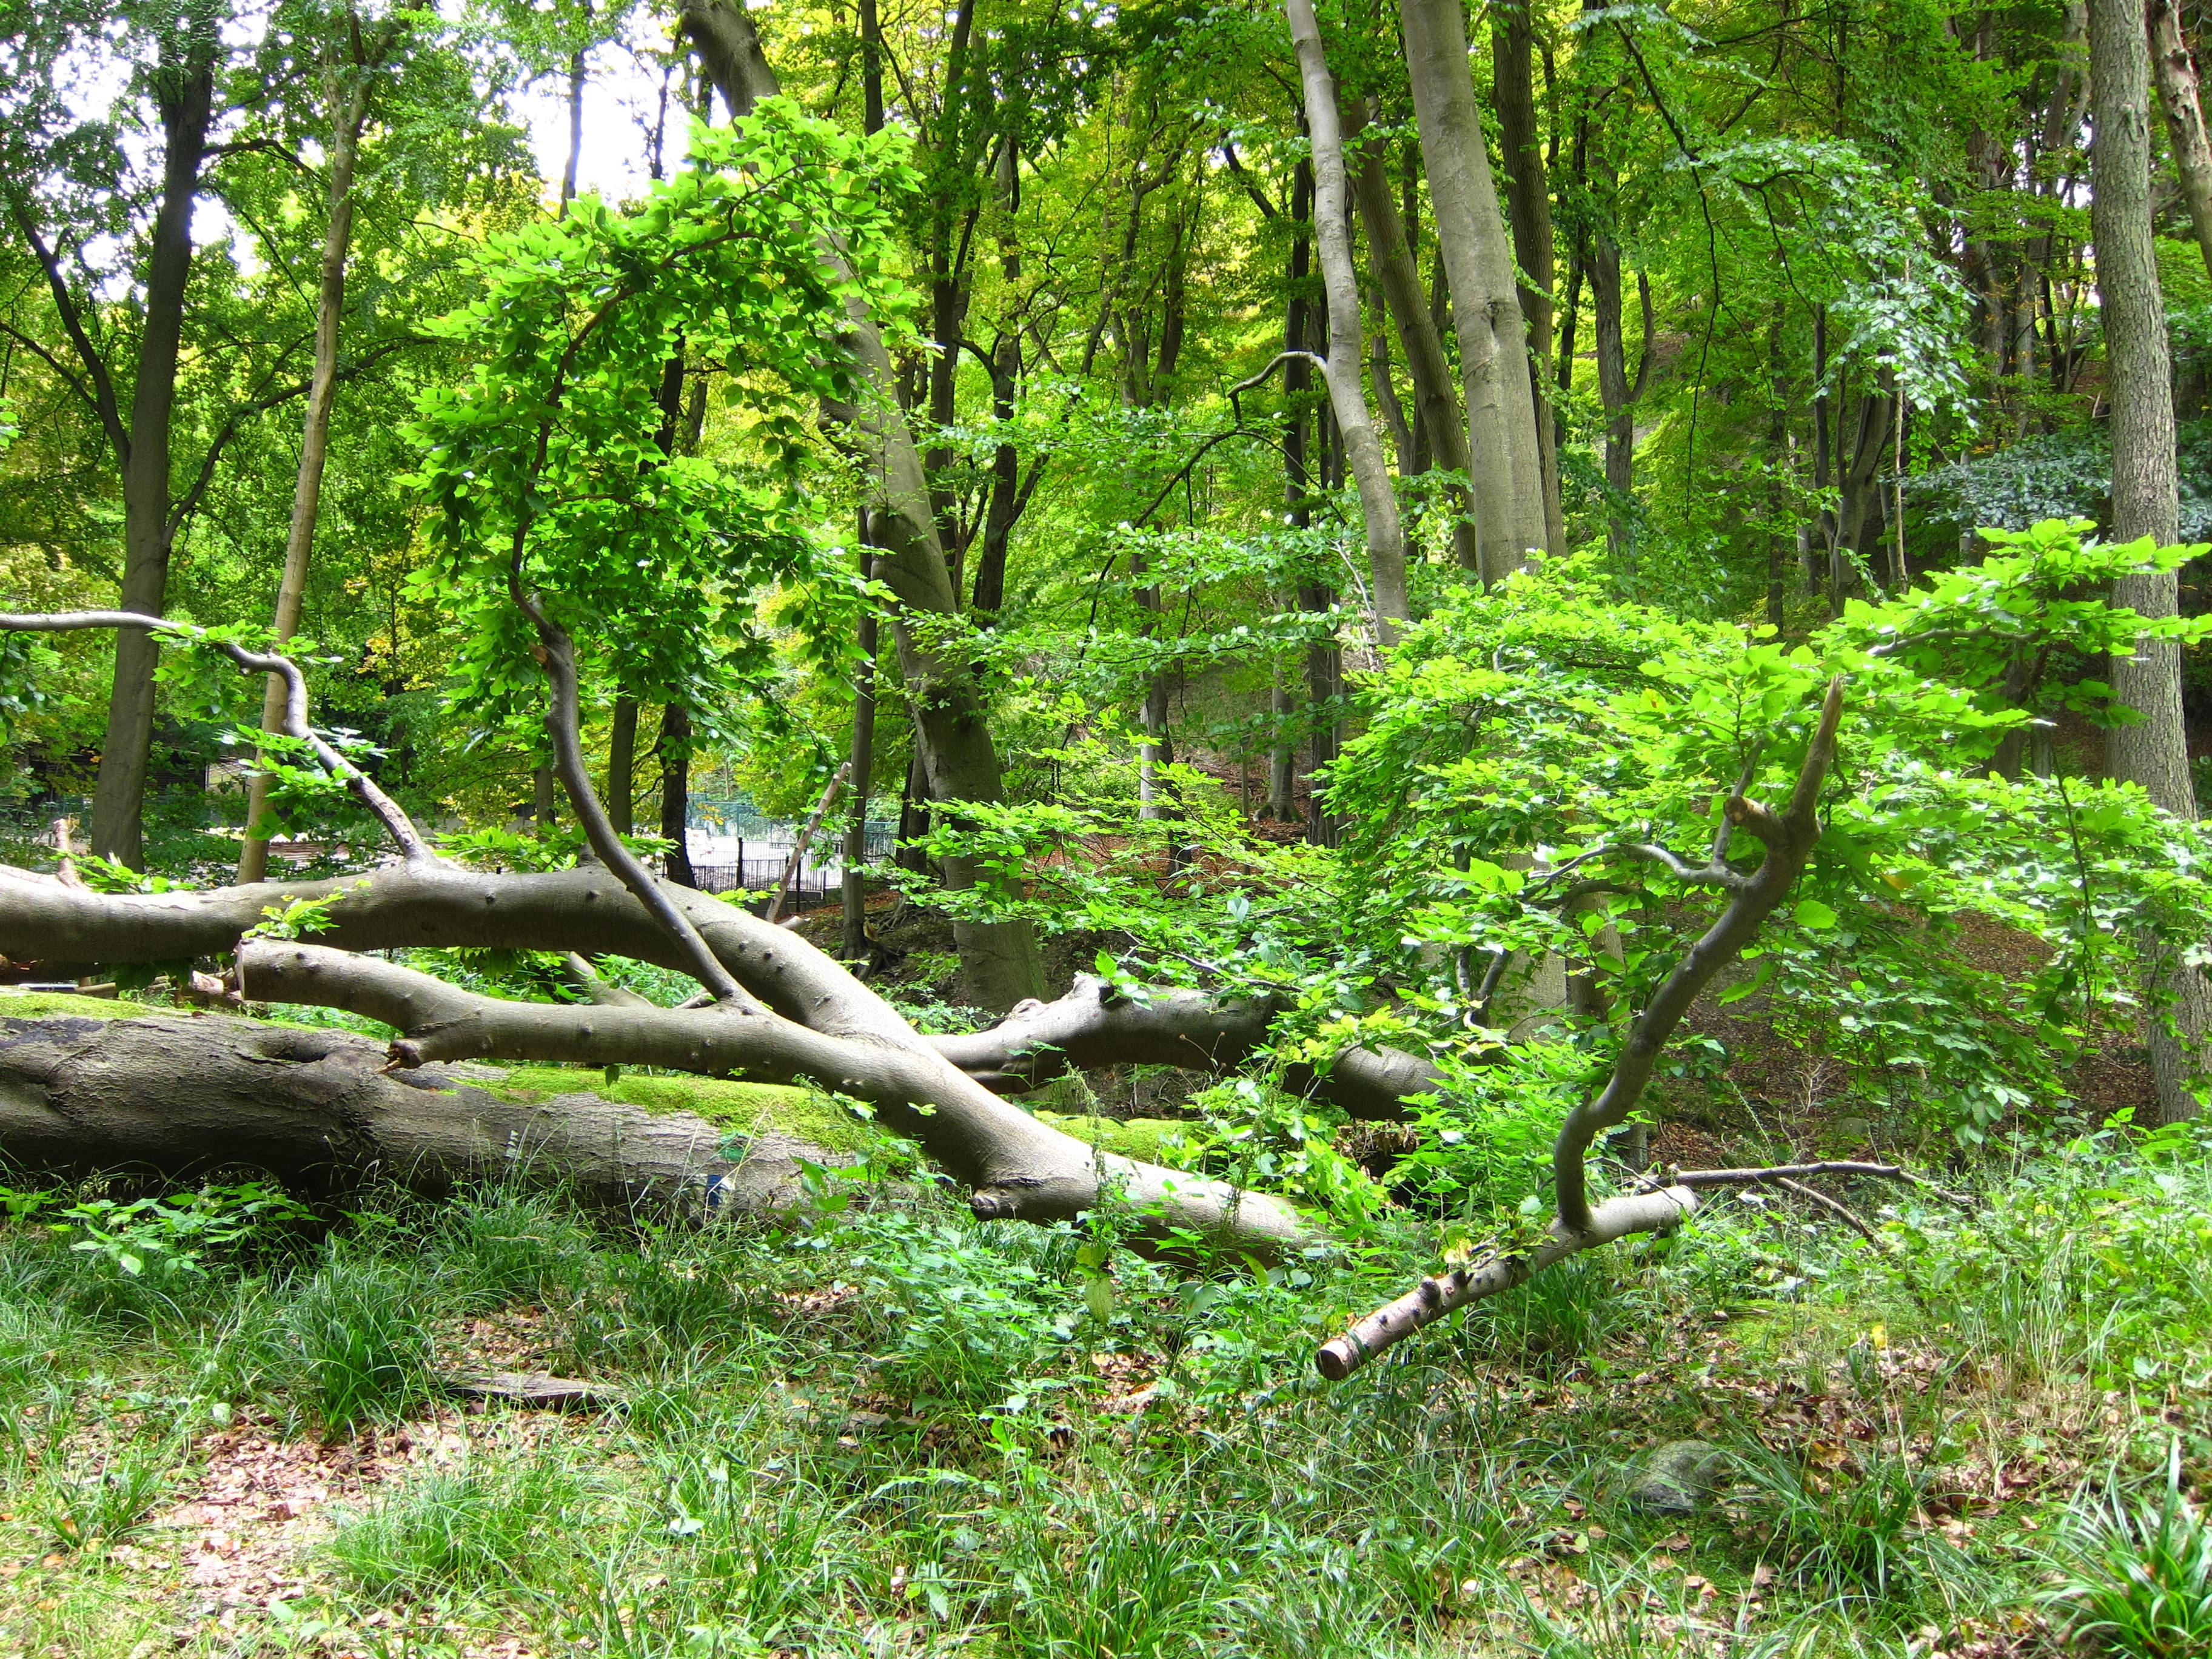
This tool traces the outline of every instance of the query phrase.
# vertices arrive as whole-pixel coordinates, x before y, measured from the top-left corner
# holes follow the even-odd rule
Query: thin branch
[[[58,259],[41,238],[20,194],[9,192],[9,212],[45,272],[58,314],[94,389],[93,404],[112,447],[118,465],[128,465],[132,438],[123,424],[112,381],[106,364],[86,332],[78,307],[61,273]]]
[[[554,750],[554,770],[562,783],[592,852],[626,886],[683,951],[688,971],[722,1004],[742,1011],[757,1012],[761,1006],[737,983],[690,920],[616,833],[592,784],[580,741],[579,694],[573,643],[565,630],[550,620],[535,599],[513,586],[515,602],[537,629],[540,640],[533,653],[546,672],[550,690],[544,725]]]
[[[787,858],[765,917],[771,923],[778,921],[783,902],[802,863],[805,854],[843,787],[852,775],[852,763],[848,760],[840,766],[823,790]]]

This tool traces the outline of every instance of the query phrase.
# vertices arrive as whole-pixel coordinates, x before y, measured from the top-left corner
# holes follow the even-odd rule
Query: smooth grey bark
[[[2197,67],[2183,30],[2179,0],[2148,0],[2147,9],[2151,57],[2166,122],[2170,149],[2180,180],[2193,231],[2208,271],[2212,271],[2212,137],[2208,137]]]
[[[300,1030],[220,1016],[100,1019],[66,1016],[13,1017],[0,997],[0,1153],[12,1167],[73,1175],[147,1169],[180,1180],[241,1168],[264,1170],[327,1193],[383,1178],[434,1197],[471,1181],[522,1178],[622,1207],[684,1202],[697,1212],[773,1208],[802,1195],[799,1158],[836,1164],[839,1156],[782,1135],[733,1136],[729,1127],[689,1113],[651,1113],[582,1089],[527,1104],[494,1093],[482,1068],[431,1066],[394,1072],[384,1046],[350,1032]]]
[[[991,1086],[1016,1091],[1036,1087],[1069,1071],[1134,1063],[1166,1066],[1218,1075],[1236,1071],[1267,1048],[1269,1029],[1280,1007],[1267,999],[1228,1001],[1192,990],[1155,990],[1140,1002],[1091,975],[1077,975],[1069,993],[1051,1003],[1027,1003],[985,1031],[931,1039],[938,1052]],[[1399,1121],[1410,1116],[1406,1097],[1439,1087],[1443,1073],[1425,1058],[1395,1048],[1353,1048],[1320,1066],[1301,1063],[1285,1069],[1281,1085],[1287,1091],[1335,1103],[1356,1119]]]
[[[1486,581],[1498,580],[1548,548],[1542,477],[1525,327],[1517,295],[1514,262],[1492,174],[1468,69],[1465,18],[1460,0],[1400,0],[1406,54],[1439,246],[1449,283],[1464,386],[1473,497]]]
[[[1359,144],[1349,170],[1350,185],[1366,238],[1370,268],[1400,343],[1413,387],[1416,430],[1431,448],[1433,465],[1465,475],[1468,470],[1465,422],[1440,331],[1421,280],[1404,219],[1396,199],[1382,144],[1372,141]],[[1480,570],[1479,549],[1472,523],[1465,523],[1455,538],[1455,553],[1464,568]],[[1363,109],[1362,129],[1371,118]]]
[[[2092,0],[2087,23],[2095,137],[2092,153],[2092,224],[2100,306],[2106,345],[2112,452],[2112,535],[2123,541],[2148,538],[2162,546],[2179,541],[2178,489],[2169,344],[2156,264],[2150,197],[2149,56],[2142,15],[2135,0]],[[2130,654],[2112,659],[2110,678],[2116,697],[2142,718],[2109,730],[2106,767],[2114,779],[2141,785],[2154,804],[2179,818],[2193,819],[2197,813],[2183,714],[2179,642],[2143,638]],[[2148,964],[2152,989],[2148,1043],[2160,1121],[2177,1121],[2196,1115],[2205,1032],[2212,1027],[2212,989],[2196,969],[2154,955]],[[2153,619],[2173,617],[2178,611],[2178,572],[2124,577],[2116,584],[2112,601]]]
[[[866,1101],[888,1128],[912,1139],[970,1192],[970,1208],[982,1219],[1072,1220],[1109,1201],[1128,1205],[1143,1237],[1188,1229],[1267,1255],[1311,1239],[1310,1229],[1289,1204],[1221,1182],[1103,1153],[1003,1102],[939,1055],[886,1009],[872,1039],[825,1032],[744,1001],[694,1010],[513,1003],[483,996],[377,958],[293,941],[252,940],[240,947],[241,985],[249,998],[345,1007],[398,1028],[390,1054],[400,1068],[462,1058],[548,1060],[589,1064],[653,1064],[697,1073],[738,1071],[760,1081],[815,1083]]]
[[[863,450],[872,475],[878,575],[898,599],[891,632],[913,711],[920,754],[930,793],[936,801],[995,802],[1003,797],[1002,774],[973,666],[962,653],[936,643],[910,619],[954,617],[959,608],[916,445],[895,395],[896,374],[874,320],[856,307],[848,342],[874,396],[849,429]],[[742,114],[781,89],[748,15],[730,0],[685,0],[680,21],[698,49],[701,62],[733,113]],[[1031,928],[1024,921],[989,923],[960,921],[953,924],[966,996],[977,1006],[1000,1011],[1042,991],[1042,969]],[[975,886],[980,873],[970,858],[955,854],[941,860],[945,885],[957,891]],[[824,258],[842,267],[842,253],[825,246]]]
[[[1403,530],[1388,461],[1369,411],[1363,380],[1364,343],[1358,281],[1351,245],[1351,210],[1335,88],[1311,0],[1286,0],[1286,11],[1300,68],[1316,181],[1316,223],[1328,320],[1328,347],[1322,370],[1348,465],[1358,486],[1367,545],[1377,643],[1390,646],[1410,619]]]
[[[609,745],[607,809],[616,831],[623,836],[635,833],[635,747],[639,708],[636,697],[626,692],[618,694],[611,714]]]
[[[355,217],[354,180],[362,136],[368,116],[373,76],[395,36],[391,27],[381,31],[374,51],[368,49],[351,11],[346,43],[334,48],[325,70],[325,100],[331,125],[325,188],[327,217],[318,288],[314,355],[303,422],[302,444],[272,625],[276,644],[281,651],[299,629],[320,502],[337,380],[347,274]],[[272,780],[258,774],[249,781],[247,818],[237,872],[240,883],[258,882],[266,873],[269,846],[264,830]],[[286,694],[281,679],[272,677],[264,696],[261,731],[281,732]],[[337,53],[350,50],[356,61],[342,64]]]
[[[865,860],[867,817],[874,762],[878,620],[872,607],[860,617],[854,684],[854,701],[848,763],[854,793],[844,838],[842,902],[842,947],[846,961],[855,963],[867,961],[869,941],[866,926]],[[867,514],[862,509],[860,555],[863,575],[872,575],[872,556],[867,546]]]
[[[1553,331],[1554,248],[1548,185],[1533,82],[1533,59],[1536,43],[1529,0],[1510,0],[1492,9],[1492,32],[1494,85],[1501,152],[1506,174],[1506,198],[1517,267],[1527,279],[1517,290],[1526,324],[1548,546],[1562,551],[1566,544],[1557,454],[1557,428],[1546,391],[1545,371],[1550,364]]]
[[[1634,416],[1637,388],[1632,388],[1626,372],[1620,251],[1608,228],[1595,236],[1588,272],[1593,299],[1595,359],[1601,404],[1605,416],[1604,471],[1609,488],[1624,504],[1630,499],[1633,487]],[[1632,556],[1633,522],[1625,506],[1617,506],[1608,512],[1608,544],[1617,557]]]

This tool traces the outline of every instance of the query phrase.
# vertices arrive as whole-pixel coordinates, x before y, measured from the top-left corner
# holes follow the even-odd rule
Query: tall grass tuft
[[[2197,1659],[2212,1651],[2212,1528],[2181,1492],[2177,1442],[2164,1491],[2155,1502],[2130,1501],[2115,1491],[2097,1504],[2079,1505],[2053,1560],[2065,1581],[2050,1599],[2061,1610],[2074,1638],[2090,1650],[2139,1659]]]
[[[502,1463],[488,1449],[479,1449],[464,1468],[416,1476],[370,1509],[343,1522],[325,1547],[331,1561],[354,1586],[373,1597],[422,1596],[447,1589],[476,1593],[508,1584],[541,1583],[570,1561],[592,1499],[592,1490],[572,1466],[546,1453]]]
[[[304,1405],[333,1437],[351,1434],[368,1422],[396,1419],[424,1398],[429,1389],[430,1336],[419,1311],[423,1289],[417,1278],[386,1262],[334,1250],[298,1291],[285,1319],[298,1370],[297,1390]]]

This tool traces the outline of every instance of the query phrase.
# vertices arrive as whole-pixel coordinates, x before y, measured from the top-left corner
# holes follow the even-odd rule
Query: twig
[[[1878,1251],[1887,1253],[1887,1246],[1869,1224],[1839,1200],[1793,1178],[1777,1176],[1775,1183],[1826,1209],[1861,1235]]]

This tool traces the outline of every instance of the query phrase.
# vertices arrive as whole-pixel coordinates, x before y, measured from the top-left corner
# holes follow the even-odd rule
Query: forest
[[[1568,1659],[2201,1659],[2212,1644],[2212,151],[2196,54],[2212,15],[2178,0],[0,0],[0,1657],[294,1655],[392,1659],[1566,1656]]]

